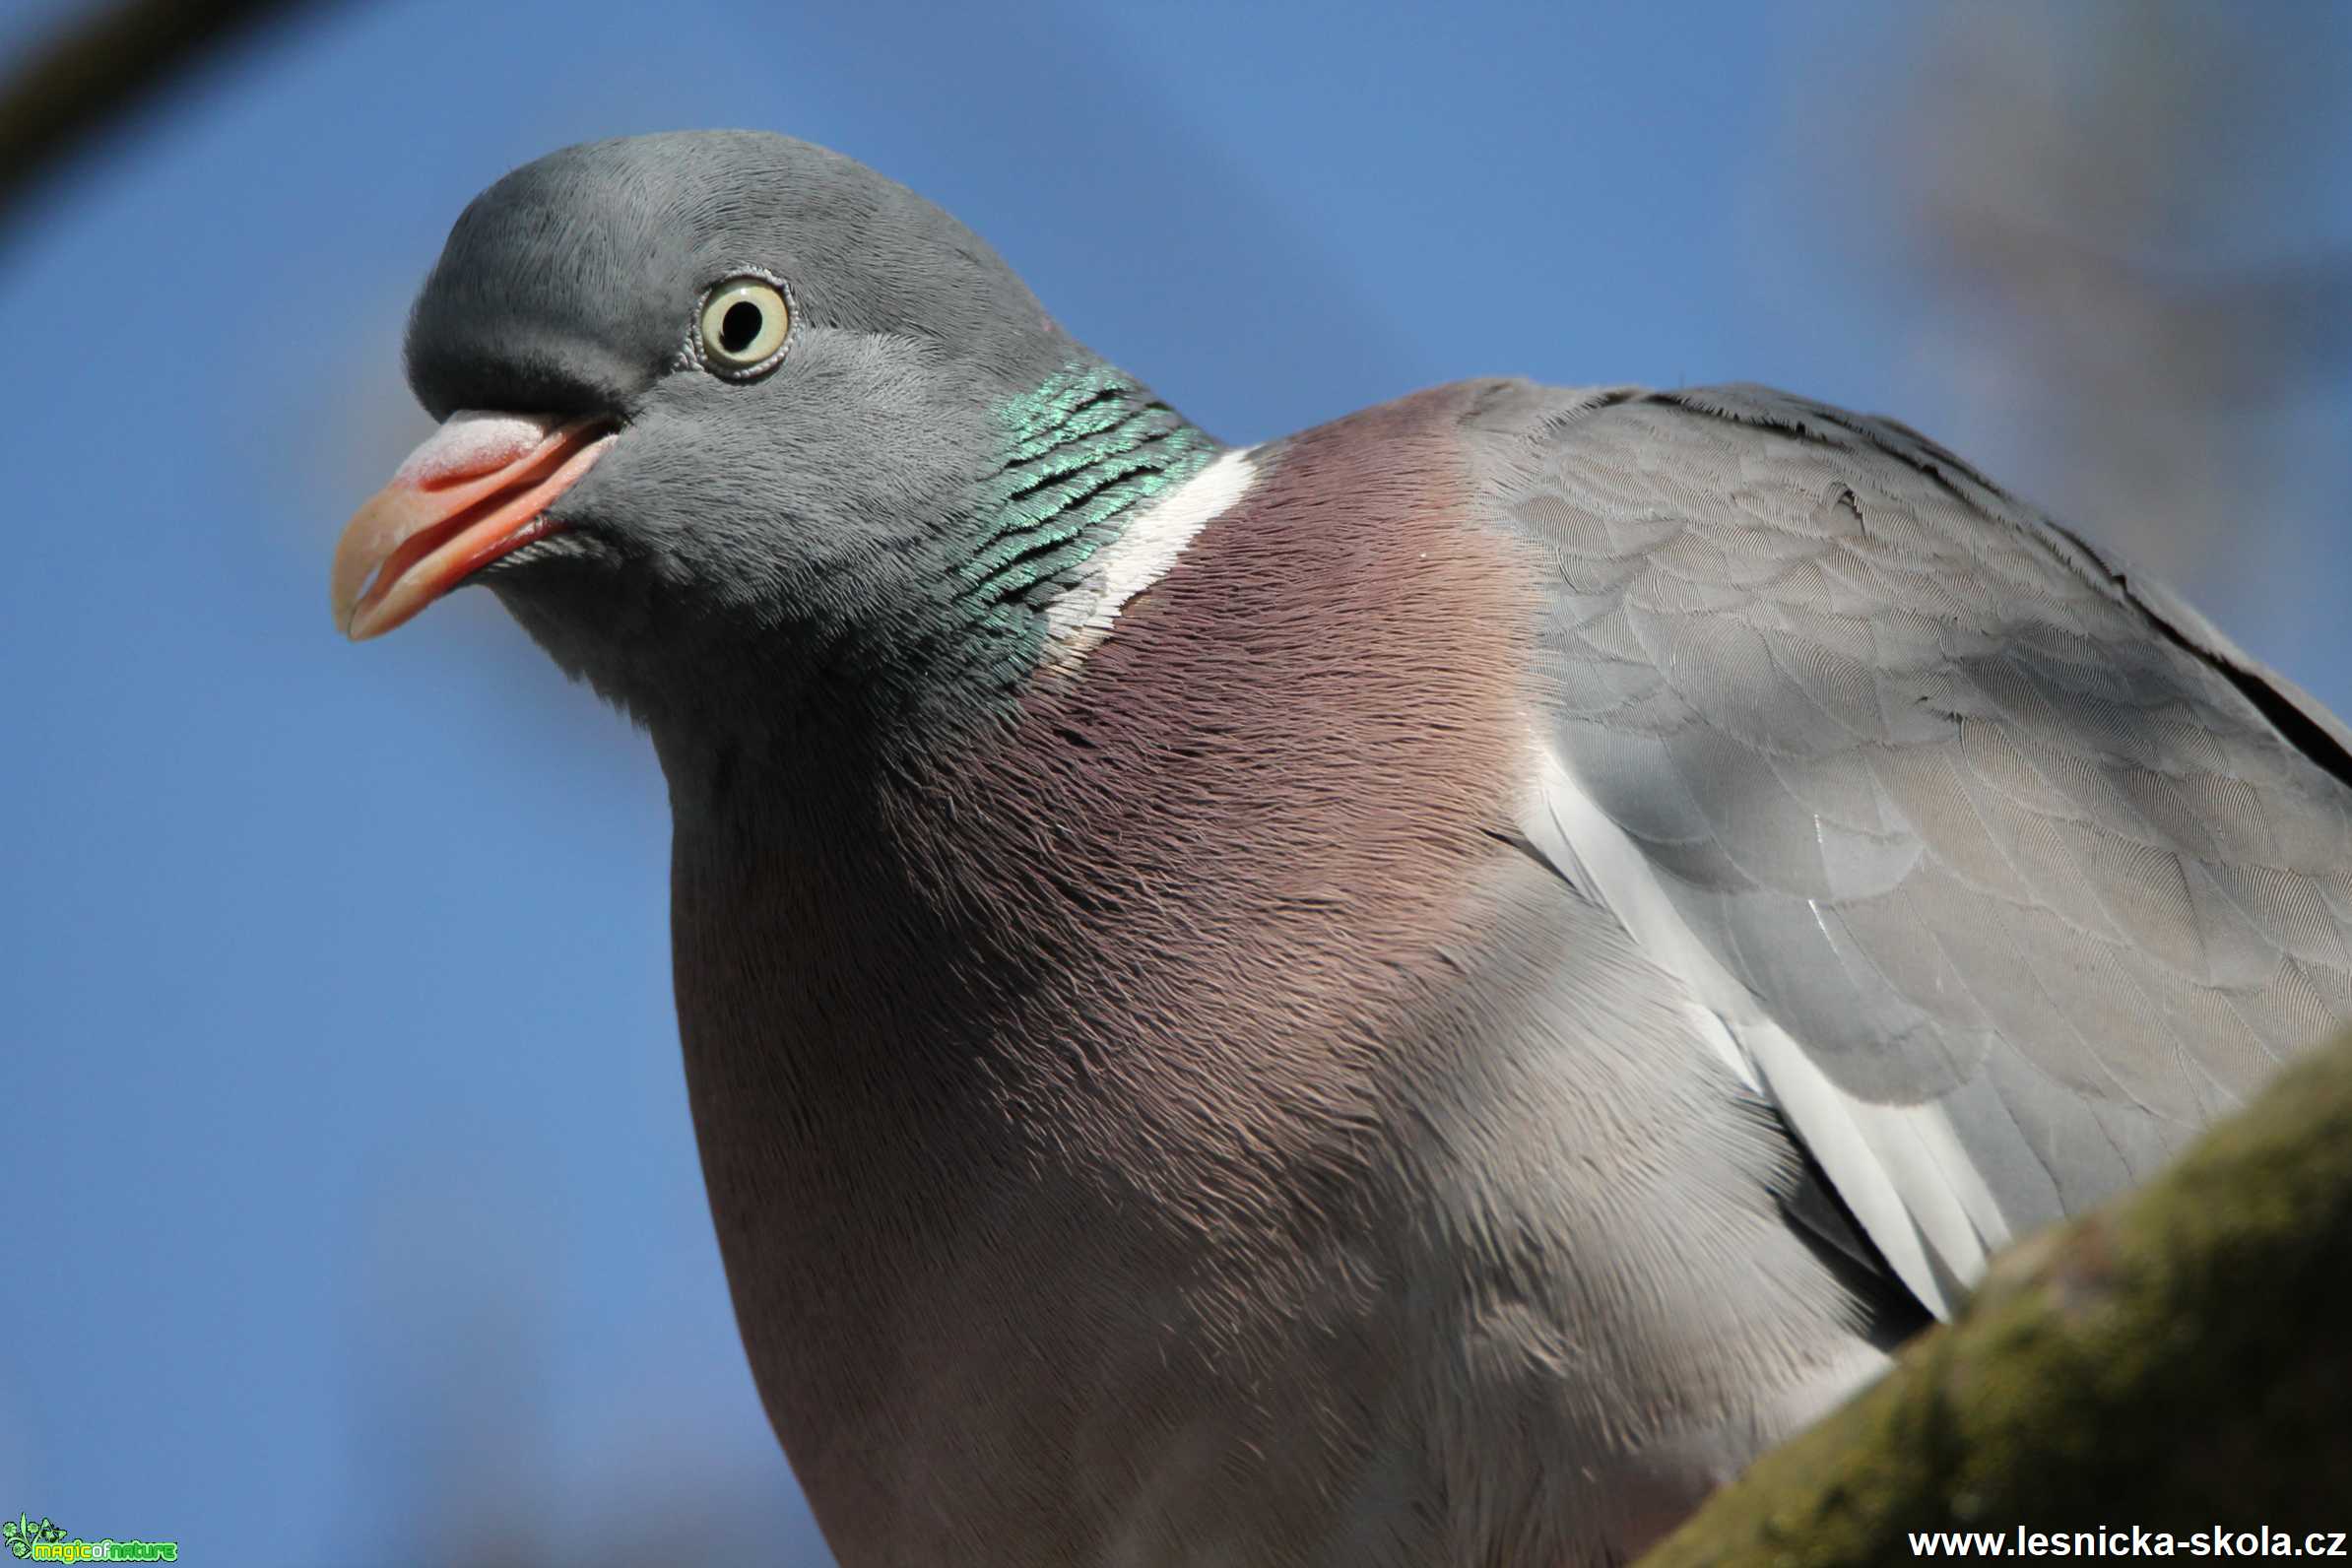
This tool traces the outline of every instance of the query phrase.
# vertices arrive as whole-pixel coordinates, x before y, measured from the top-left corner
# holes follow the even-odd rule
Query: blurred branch
[[[2352,25],[2343,7],[2217,7],[2200,0],[2080,0],[2061,6],[1948,1],[1930,11],[1907,93],[1890,106],[1876,176],[1901,183],[1912,256],[1927,287],[1916,350],[1973,409],[1984,433],[2013,442],[2008,480],[2155,576],[2180,580],[2224,615],[2252,608],[2265,548],[2286,542],[2338,481],[2340,431],[2313,415],[2352,370],[2352,261],[2341,232],[2340,61]]]
[[[250,35],[262,22],[298,9],[304,0],[124,0],[67,24],[36,45],[0,88],[0,232],[17,220],[36,187],[81,150],[188,76],[223,46]]]
[[[2113,394],[2136,401],[2194,405],[2225,397],[2257,406],[2307,395],[2310,381],[2334,377],[2352,365],[2352,253],[2337,252],[2229,266],[2199,266],[2167,259],[2131,257],[2059,229],[2021,223],[2005,213],[1972,209],[1949,227],[1966,229],[1965,244],[1954,243],[1938,257],[1944,271],[1999,308],[2035,309],[2032,300],[2101,297],[2139,300],[2149,316],[2161,316],[2168,339],[2194,348],[2193,385],[2162,378],[2114,380]]]
[[[2352,1428],[2342,1394],[2352,1383],[2352,1343],[2343,1331],[2352,1290],[2352,1040],[2294,1066],[2250,1110],[2210,1131],[2186,1157],[2141,1193],[2023,1242],[2000,1257],[1958,1320],[1913,1340],[1881,1383],[1749,1469],[1642,1562],[1644,1567],[1870,1568],[1911,1558],[1909,1532],[2114,1531],[2344,1527],[2352,1491]]]

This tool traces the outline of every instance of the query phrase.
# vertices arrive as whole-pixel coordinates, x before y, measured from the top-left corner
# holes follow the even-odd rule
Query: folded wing
[[[1718,1048],[1780,1104],[1888,1261],[1927,1305],[1943,1313],[2001,1243],[2145,1177],[2203,1125],[2241,1102],[2280,1062],[2352,1020],[2352,756],[2343,728],[2288,684],[2254,666],[2184,604],[2126,575],[1912,430],[1752,387],[1560,399],[1490,449],[1509,523],[1540,547],[1548,566],[1546,777],[1528,810],[1528,836],[1687,981]]]

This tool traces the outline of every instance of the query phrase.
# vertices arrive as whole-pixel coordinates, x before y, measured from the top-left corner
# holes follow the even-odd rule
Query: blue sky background
[[[82,1535],[176,1537],[192,1562],[625,1561],[632,1550],[825,1561],[764,1424],[735,1336],[695,1165],[668,991],[665,801],[644,742],[545,663],[485,594],[459,594],[382,644],[344,646],[327,617],[327,561],[341,522],[427,428],[399,379],[402,313],[462,204],[504,169],[571,140],[689,125],[764,126],[826,142],[911,184],[987,234],[1065,322],[1221,437],[1256,441],[1446,378],[1509,370],[1562,382],[1763,379],[1909,420],[2034,494],[2070,494],[2064,448],[1975,363],[1902,223],[1920,167],[1888,130],[1938,66],[1926,11],[1856,0],[1657,6],[995,7],[412,3],[330,10],[237,53],[60,178],[0,245],[0,471],[8,495],[0,588],[0,1513],[46,1513]],[[2340,370],[2247,411],[2285,434],[2259,509],[2226,517],[2228,571],[2196,593],[2233,632],[2339,709],[2352,708],[2342,549],[2352,395]],[[2292,204],[2269,249],[2352,244],[2352,110],[2256,128],[2331,169],[2326,200]],[[48,3],[0,24],[1,51],[61,11]],[[2074,518],[2129,550],[2130,518]]]

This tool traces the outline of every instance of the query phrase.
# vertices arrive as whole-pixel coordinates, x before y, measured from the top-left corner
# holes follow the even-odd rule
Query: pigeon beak
[[[614,439],[610,422],[457,411],[400,466],[390,483],[354,515],[338,543],[330,580],[336,623],[356,642],[392,630],[490,562],[561,529],[546,510],[595,463]]]

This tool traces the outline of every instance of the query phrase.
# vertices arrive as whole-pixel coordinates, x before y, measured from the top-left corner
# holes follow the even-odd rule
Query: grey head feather
[[[726,131],[654,135],[568,147],[506,175],[465,209],[413,312],[406,355],[414,391],[436,418],[464,408],[609,418],[621,431],[605,458],[551,510],[567,532],[512,555],[484,575],[556,661],[660,731],[805,721],[813,708],[851,706],[888,689],[944,636],[934,613],[949,593],[970,495],[998,458],[997,410],[1085,356],[984,241],[931,203],[841,155],[776,134]],[[702,295],[717,281],[749,271],[784,281],[795,310],[784,359],[773,373],[743,383],[700,372],[687,349]],[[825,683],[822,674],[855,664],[859,679]]]

